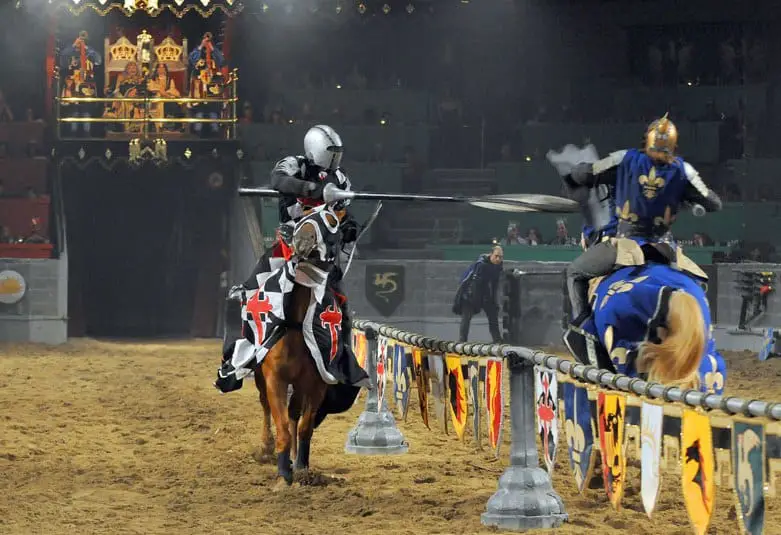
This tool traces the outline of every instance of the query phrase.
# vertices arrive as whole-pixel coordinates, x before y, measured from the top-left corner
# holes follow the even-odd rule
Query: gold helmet
[[[677,147],[678,135],[677,129],[674,123],[669,119],[666,113],[663,117],[652,122],[649,126],[646,132],[645,151],[652,159],[662,161],[668,163],[672,162],[675,156],[675,151]]]

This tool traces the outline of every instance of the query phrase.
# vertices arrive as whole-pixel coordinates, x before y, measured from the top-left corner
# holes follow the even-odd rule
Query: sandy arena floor
[[[479,519],[507,460],[498,461],[451,436],[427,430],[411,407],[409,422],[400,426],[411,446],[409,455],[390,458],[361,458],[343,454],[345,438],[365,403],[363,396],[349,414],[329,418],[314,436],[312,468],[322,476],[318,485],[295,486],[279,494],[270,493],[276,467],[255,462],[252,454],[259,441],[261,415],[253,385],[221,397],[211,385],[219,357],[219,342],[114,343],[84,339],[57,349],[31,345],[0,345],[0,533],[17,534],[243,534],[264,535],[283,534],[470,534],[497,533],[481,527]],[[582,497],[575,492],[562,447],[553,485],[563,497],[571,520],[557,534],[610,533],[690,535],[678,477],[665,478],[656,516],[650,522],[641,509],[638,468],[624,499],[624,511],[612,513],[602,489],[588,490]],[[730,359],[729,393],[764,398],[780,398],[781,359],[760,364],[752,354],[732,354]],[[717,488],[718,502],[710,533],[738,534],[732,492]],[[781,500],[769,500],[765,534],[781,535]]]

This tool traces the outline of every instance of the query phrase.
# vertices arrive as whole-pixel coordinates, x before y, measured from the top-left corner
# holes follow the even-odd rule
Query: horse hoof
[[[288,482],[284,477],[278,477],[276,482],[273,488],[272,487],[272,492],[282,492],[287,490],[291,486],[292,482]]]
[[[304,482],[308,481],[309,477],[309,467],[294,466],[294,480],[300,482]]]
[[[261,464],[276,464],[276,457],[273,451],[273,448],[271,452],[266,450],[266,448],[257,448],[252,451],[251,457],[258,463]]]

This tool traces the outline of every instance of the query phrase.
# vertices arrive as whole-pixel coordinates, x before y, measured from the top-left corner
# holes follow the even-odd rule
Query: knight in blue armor
[[[716,349],[711,333],[710,309],[705,293],[694,277],[663,264],[652,263],[648,265],[621,268],[599,282],[593,293],[594,317],[587,318],[580,329],[572,328],[565,340],[571,351],[582,360],[592,360],[583,356],[586,347],[582,342],[589,339],[597,343],[591,347],[597,366],[632,377],[643,375],[654,381],[696,384],[704,391],[722,392],[726,372],[723,359]]]
[[[645,260],[666,263],[674,262],[675,250],[673,246],[664,242],[664,238],[683,204],[699,204],[708,212],[720,211],[722,204],[718,195],[706,186],[694,167],[675,155],[678,136],[676,126],[665,116],[651,123],[647,129],[645,148],[618,151],[601,160],[579,163],[571,168],[564,179],[572,188],[586,186],[590,195],[602,186],[613,188],[616,222],[616,238],[628,238],[639,245]],[[618,251],[616,240],[607,238],[600,233],[597,238],[603,240],[590,247],[567,268],[567,287],[572,310],[573,325],[582,324],[588,316],[587,298],[588,282],[591,278],[607,275],[617,267]]]

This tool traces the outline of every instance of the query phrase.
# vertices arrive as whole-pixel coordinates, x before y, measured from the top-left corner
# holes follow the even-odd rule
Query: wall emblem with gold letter
[[[26,283],[23,277],[18,272],[10,270],[0,272],[0,303],[5,304],[14,304],[20,301],[26,292]]]
[[[400,265],[367,265],[365,275],[366,300],[383,316],[388,317],[392,315],[403,301],[405,294],[405,267]]]

